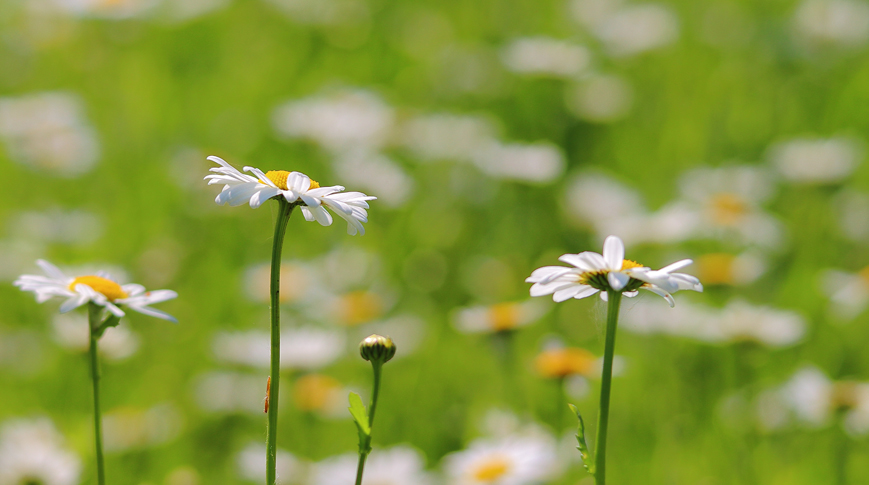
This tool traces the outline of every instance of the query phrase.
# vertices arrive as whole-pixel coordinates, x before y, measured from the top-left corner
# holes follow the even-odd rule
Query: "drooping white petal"
[[[77,294],[67,299],[59,308],[60,313],[65,313],[70,311],[88,302],[89,299],[87,295],[83,294]]]
[[[178,320],[173,316],[165,312],[146,306],[128,306],[133,310],[140,313],[150,316],[163,319],[177,324]]]
[[[112,303],[107,301],[104,305],[107,310],[117,317],[120,318],[125,316],[125,312],[118,307]]]
[[[574,297],[577,294],[584,289],[579,285],[572,285],[568,287],[554,292],[553,297],[553,301],[558,302],[562,302]]]
[[[578,254],[577,257],[583,261],[587,267],[592,268],[592,271],[600,271],[607,270],[608,266],[603,256],[597,253],[587,251]]]
[[[615,271],[612,271],[607,274],[607,279],[610,285],[613,289],[617,291],[621,291],[627,284],[630,280],[629,276],[623,273]]]
[[[574,266],[584,271],[594,271],[599,268],[593,268],[589,266],[584,258],[581,258],[579,254],[565,254],[557,258],[561,261]]]
[[[61,270],[52,264],[47,261],[42,259],[38,259],[36,263],[49,277],[57,280],[62,281],[69,279]]]
[[[654,285],[644,285],[642,288],[649,291],[654,293],[664,298],[672,309],[675,305],[675,301],[671,294],[666,291]]]
[[[624,259],[625,249],[622,240],[616,236],[608,236],[604,242],[603,253],[603,257],[607,264],[607,268],[613,271],[620,271],[622,267]]]

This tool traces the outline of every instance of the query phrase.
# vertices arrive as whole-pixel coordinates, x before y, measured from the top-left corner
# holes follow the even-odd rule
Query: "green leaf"
[[[350,408],[349,409],[356,425],[359,437],[359,453],[366,456],[371,450],[370,444],[371,440],[370,436],[371,432],[368,415],[365,407],[359,395],[352,392],[349,395]]]
[[[120,317],[118,317],[110,313],[106,318],[99,326],[96,330],[95,333],[98,338],[102,336],[107,329],[111,327],[116,327],[120,321]]]
[[[588,448],[586,443],[584,425],[584,421],[578,409],[572,404],[568,404],[573,413],[577,416],[578,422],[578,429],[576,437],[578,442],[577,448],[580,452],[584,467],[591,475],[595,475],[593,464],[591,462]]]

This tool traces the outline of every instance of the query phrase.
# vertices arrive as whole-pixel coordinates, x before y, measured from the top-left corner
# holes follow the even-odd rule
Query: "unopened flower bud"
[[[360,353],[362,358],[373,363],[384,363],[390,360],[395,355],[396,347],[391,338],[373,334],[363,340],[360,344]]]

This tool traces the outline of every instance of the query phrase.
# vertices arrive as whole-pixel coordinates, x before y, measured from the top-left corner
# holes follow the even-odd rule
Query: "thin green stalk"
[[[612,376],[612,370],[618,315],[622,293],[608,288],[608,306],[604,360],[601,383],[600,407],[597,431],[595,443],[595,484],[600,485],[605,485],[606,465],[606,445],[608,425],[610,395]]]
[[[383,362],[376,362],[372,361],[374,380],[373,391],[369,409],[368,423],[371,430],[373,431],[373,424],[380,388],[382,366]],[[360,449],[355,485],[361,485],[364,469],[365,462],[371,449],[371,434],[369,433]]]
[[[100,320],[101,307],[91,302],[88,306],[88,310],[90,337],[89,353],[93,386],[94,416],[94,427],[98,482],[99,485],[105,485],[104,459],[102,445],[100,398],[99,384],[100,378],[100,372],[97,351],[97,342],[99,338]]]
[[[836,444],[832,447],[833,453],[835,480],[835,485],[848,485],[847,470],[850,452],[850,440],[841,425],[844,417],[845,412],[839,411],[834,429]]]
[[[271,265],[270,291],[271,321],[270,384],[268,398],[267,457],[267,485],[275,485],[276,481],[277,440],[277,427],[280,368],[280,302],[279,298],[280,284],[281,256],[284,238],[288,222],[295,205],[288,202],[281,196],[279,200],[279,210],[275,227]]]

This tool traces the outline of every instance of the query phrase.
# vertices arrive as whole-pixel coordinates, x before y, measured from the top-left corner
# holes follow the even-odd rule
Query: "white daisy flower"
[[[849,272],[833,269],[826,270],[821,274],[820,283],[821,290],[828,295],[831,302],[830,310],[836,317],[847,320],[851,320],[863,312],[869,304],[869,266],[856,272]]]
[[[117,317],[125,316],[122,306],[128,307],[140,313],[178,323],[176,318],[164,312],[150,307],[149,305],[177,298],[177,293],[171,290],[163,290],[147,291],[143,286],[136,284],[121,285],[115,281],[106,272],[99,272],[95,275],[87,275],[75,277],[69,277],[51,263],[41,259],[36,262],[48,276],[30,275],[22,275],[13,284],[23,291],[34,291],[39,304],[56,296],[67,298],[60,308],[62,314],[91,302],[103,307]]]
[[[523,302],[507,302],[490,305],[482,305],[458,309],[453,317],[453,326],[462,333],[487,333],[513,330],[530,324],[536,321],[546,313],[548,307],[535,300],[530,300]]]
[[[695,276],[673,272],[692,263],[690,259],[681,260],[658,270],[653,270],[633,261],[624,259],[624,244],[617,236],[607,236],[602,254],[587,251],[582,253],[562,255],[559,260],[574,267],[548,266],[537,269],[524,281],[534,283],[530,290],[531,297],[553,294],[553,301],[560,302],[573,298],[580,299],[600,292],[602,298],[606,301],[607,290],[612,289],[630,297],[636,296],[639,289],[645,289],[665,298],[672,308],[676,303],[670,294],[680,290],[690,290],[702,292],[703,286]]]
[[[377,199],[359,192],[344,192],[344,186],[320,187],[319,183],[312,180],[305,174],[280,170],[263,172],[256,168],[247,166],[242,169],[256,176],[243,174],[219,157],[209,155],[208,159],[220,165],[209,170],[214,173],[205,177],[209,184],[224,184],[223,190],[215,199],[215,203],[236,206],[247,203],[253,208],[257,208],[265,201],[274,197],[283,196],[288,203],[300,205],[302,213],[307,221],[316,221],[325,227],[332,224],[332,216],[324,209],[329,208],[348,223],[348,233],[352,235],[365,233],[362,223],[368,221],[367,215],[368,201]]]
[[[62,437],[47,417],[32,421],[24,420],[12,420],[5,422],[0,433],[0,485],[11,485],[35,483],[47,485],[74,485],[79,483],[81,464],[78,457],[62,447]]]
[[[447,455],[444,459],[444,466],[448,478],[447,483],[454,485],[521,485],[542,483],[552,478],[559,468],[557,461],[555,440],[547,435],[522,433],[502,437],[498,439],[480,439],[471,443],[467,449]]]
[[[433,483],[431,476],[425,472],[425,460],[420,452],[408,446],[399,445],[388,449],[378,450],[370,456],[366,464],[362,481],[362,485],[427,485]],[[341,485],[353,483],[357,470],[358,456],[354,453],[348,453],[323,460],[313,465],[309,485]]]

